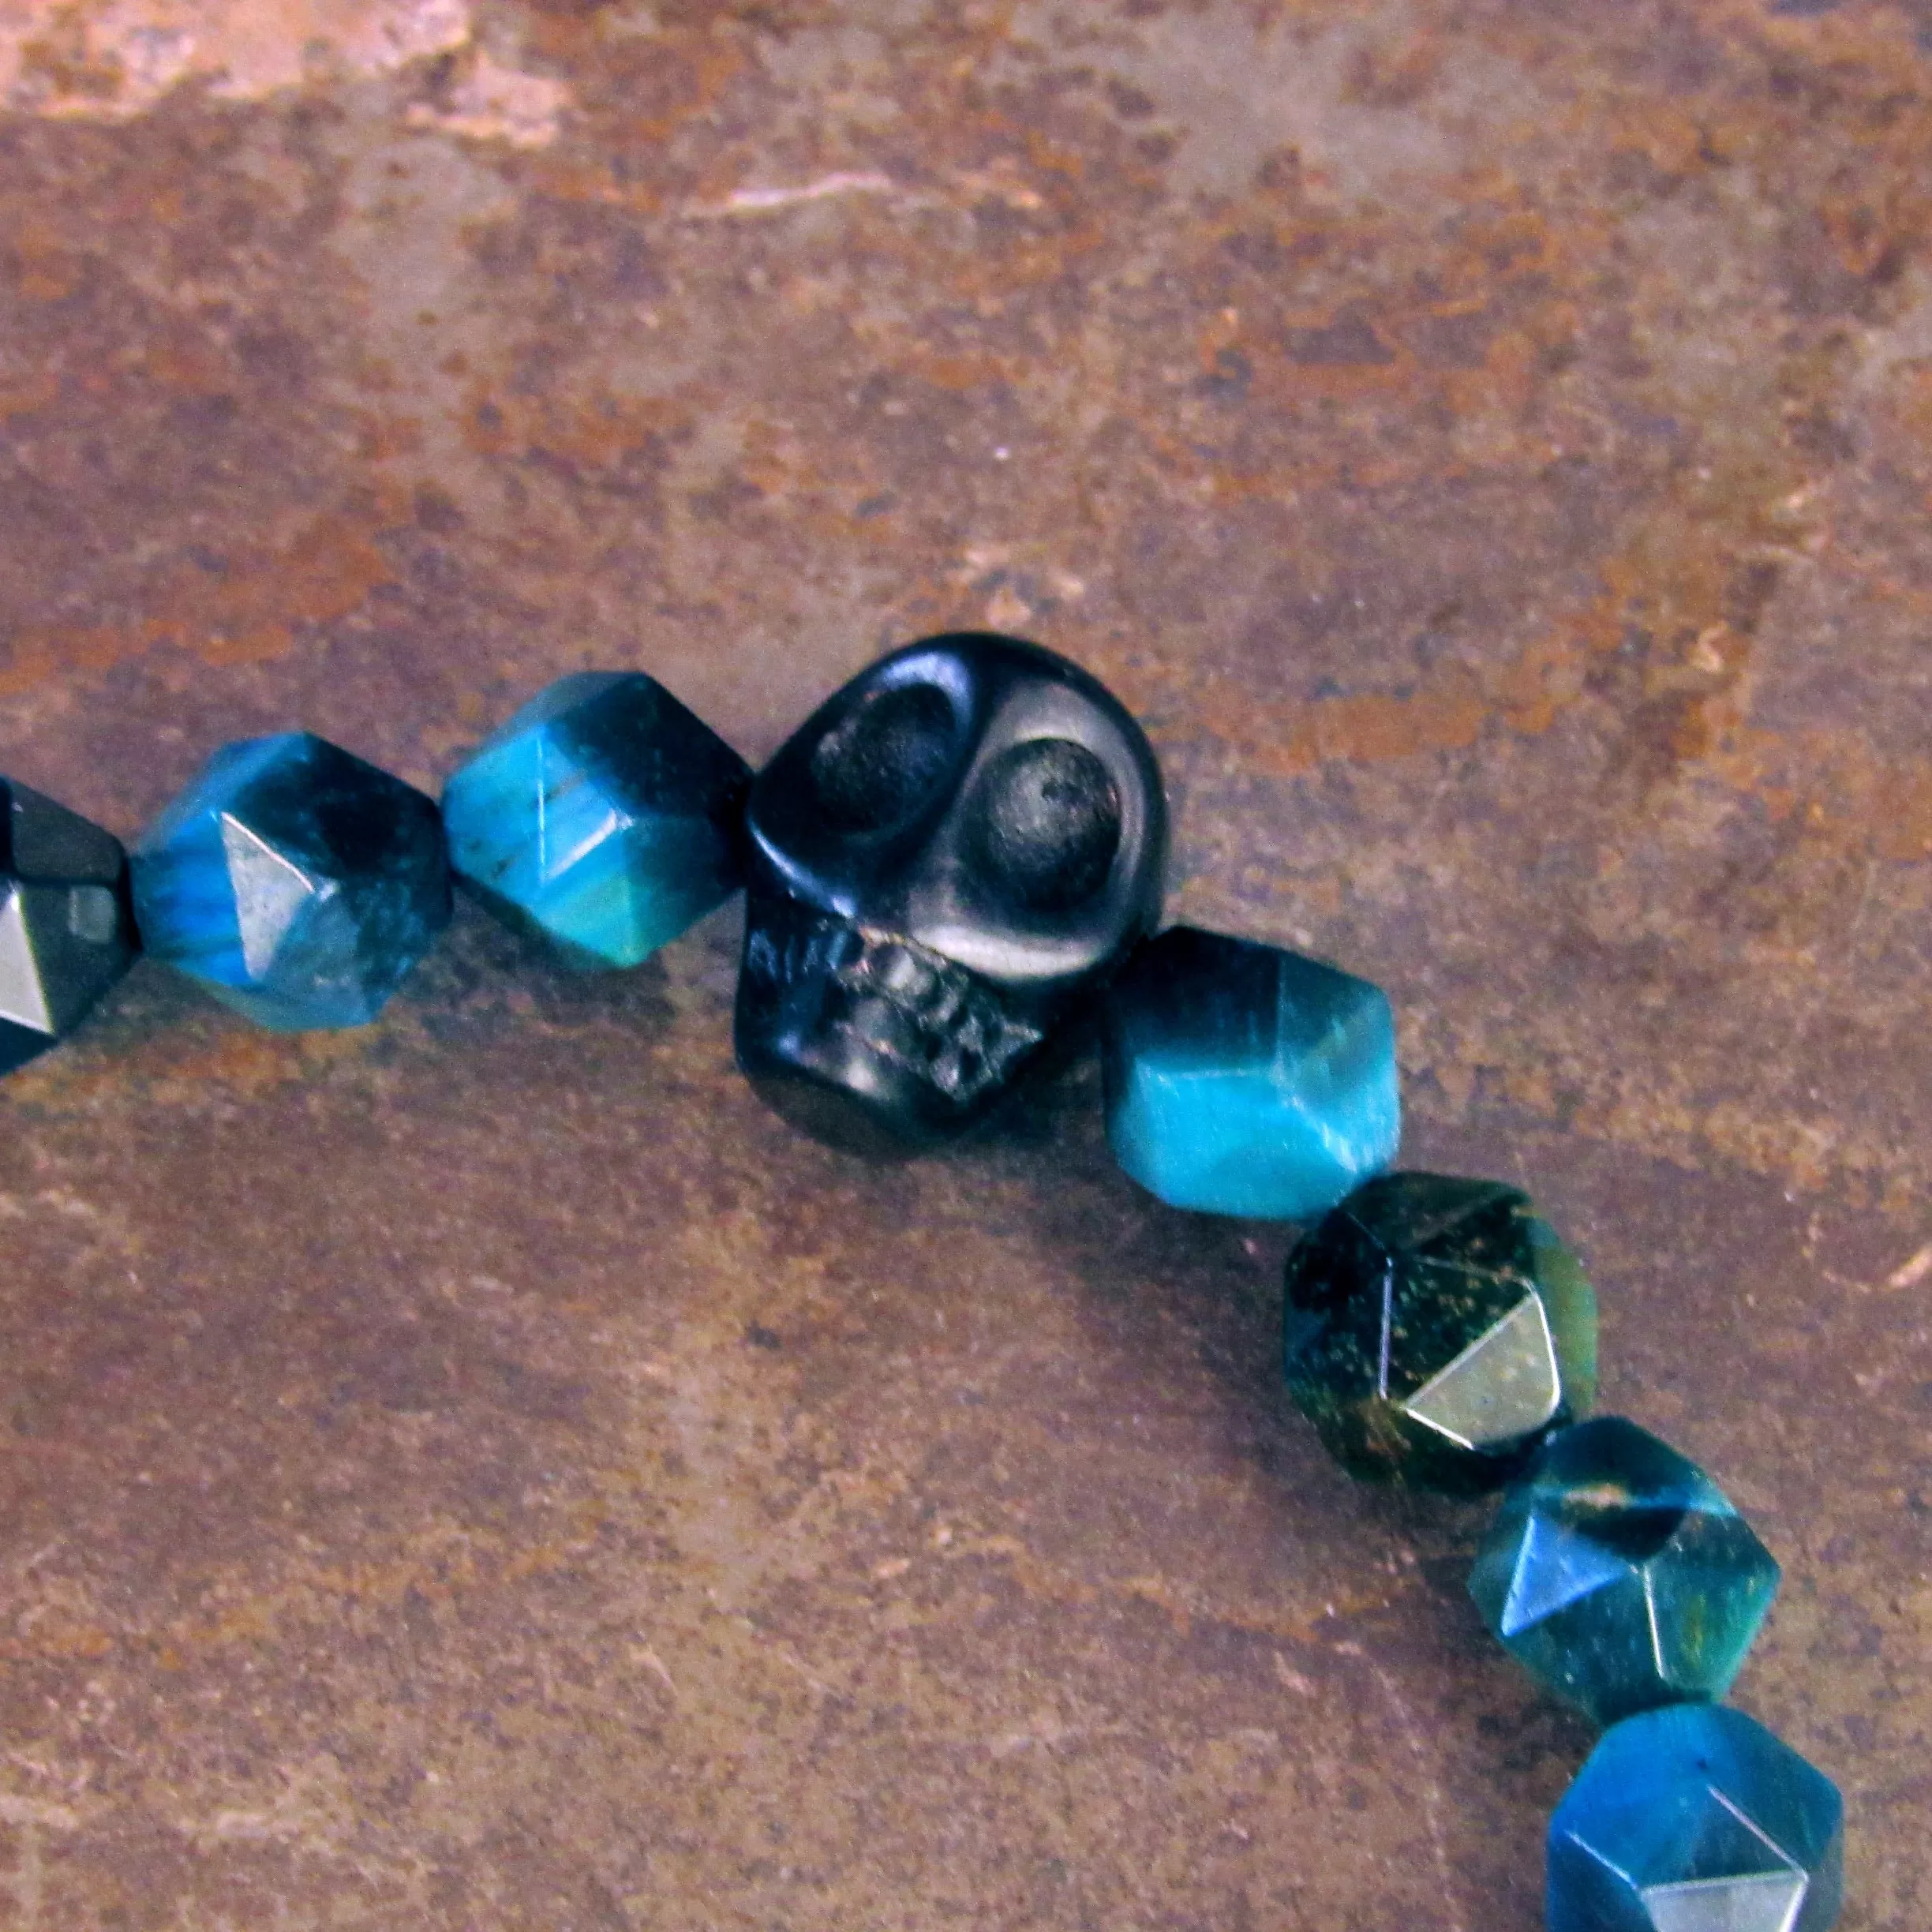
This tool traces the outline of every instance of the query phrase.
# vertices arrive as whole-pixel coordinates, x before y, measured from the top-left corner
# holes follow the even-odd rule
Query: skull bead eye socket
[[[826,821],[839,833],[862,834],[882,831],[903,821],[927,798],[952,762],[957,728],[953,705],[944,691],[933,683],[911,683],[873,690],[822,738],[810,757],[811,778],[818,806]]]
[[[991,760],[981,780],[972,806],[970,850],[979,871],[998,896],[1020,910],[1034,914],[1071,912],[1091,897],[1106,882],[1120,842],[1122,825],[1118,791],[1104,762],[1087,747],[1067,739],[1043,739],[1013,745]]]

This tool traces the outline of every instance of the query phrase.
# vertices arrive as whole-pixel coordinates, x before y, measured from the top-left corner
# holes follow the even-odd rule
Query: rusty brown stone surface
[[[1151,723],[1179,811],[1178,912],[1316,949],[1384,981],[1401,1010],[1411,1162],[1524,1178],[1585,1252],[1604,1296],[1605,1398],[1705,1461],[1784,1560],[1788,1586],[1738,1695],[1840,1780],[1850,1803],[1851,1932],[1932,1924],[1932,1058],[1925,1020],[1932,912],[1932,10],[1849,0],[1373,0],[617,2],[590,0],[0,0],[0,762],[129,835],[225,737],[302,723],[430,784],[515,702],[567,668],[641,664],[756,757],[823,691],[889,642],[962,622],[1026,631],[1108,677]],[[751,1100],[728,1059],[729,917],[620,979],[560,978],[472,913],[376,1028],[328,1039],[268,1037],[145,967],[77,1040],[0,1095],[0,1926],[54,1929],[984,1927],[1527,1932],[1540,1923],[1541,1828],[1589,1740],[1489,1646],[1461,1587],[1477,1515],[1352,1490],[1282,1404],[1275,1363],[1284,1231],[1166,1213],[1111,1169],[1081,1068],[976,1147],[900,1170],[866,1168],[794,1138]]]

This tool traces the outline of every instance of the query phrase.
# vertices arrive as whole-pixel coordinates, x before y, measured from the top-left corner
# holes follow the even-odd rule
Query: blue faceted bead
[[[1739,1712],[1716,1705],[1680,1705],[1630,1717],[1605,1734],[1557,1807],[1549,1825],[1546,1909],[1548,1932],[1823,1932],[1835,1922],[1841,1901],[1842,1799],[1833,1782],[1763,1727]]]
[[[741,884],[741,817],[751,772],[743,760],[660,684],[641,673],[581,672],[553,683],[500,728],[448,781],[442,800],[451,863],[459,877],[505,919],[543,939],[567,962],[588,969],[633,967],[725,900]]]
[[[281,1031],[343,1028],[371,1020],[449,919],[451,899],[441,827],[434,802],[398,779],[309,733],[290,733],[238,742],[217,751],[189,788],[167,808],[131,854],[135,912],[147,949],[202,983],[215,996],[263,1025]]]
[[[1256,1218],[1305,1219],[1323,1212],[1395,1158],[1399,1136],[1399,1097],[1392,1009],[1379,988],[1316,960],[1261,943],[1178,926],[1160,934],[1138,951],[1109,993],[1104,1013],[1104,1076],[1108,1140],[1121,1167],[1158,1198],[1179,1208]]]
[[[1535,1677],[1601,1724],[1662,1704],[1722,1697],[1735,1676],[1778,1587],[1779,1566],[1726,1498],[1698,1466],[1626,1419],[1603,1417],[1554,1434],[1507,1494],[1471,1574],[1470,1591],[1492,1632]]]

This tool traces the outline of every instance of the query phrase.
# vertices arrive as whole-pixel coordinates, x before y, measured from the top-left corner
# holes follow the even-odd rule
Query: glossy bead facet
[[[1265,944],[1178,926],[1140,948],[1107,994],[1103,1058],[1108,1139],[1121,1168],[1159,1199],[1177,1208],[1254,1218],[1305,1219],[1327,1210],[1395,1158],[1399,1136],[1399,1095],[1393,1017],[1387,999],[1376,987],[1316,960]]]
[[[220,750],[139,843],[131,859],[136,912],[148,951],[196,979],[224,1002],[269,1028],[294,1030],[354,1026],[371,1020],[450,918],[450,887],[440,821],[433,802],[401,781],[309,733],[288,733],[234,743]]]
[[[502,725],[447,781],[442,802],[451,864],[459,878],[504,918],[546,942],[567,964],[592,969],[634,967],[724,900],[742,882],[742,814],[751,770],[736,752],[661,685],[642,673],[580,672],[553,683]]]
[[[1519,1189],[1496,1182],[1400,1172],[1370,1180],[1326,1216],[1290,1256],[1286,1281],[1286,1368],[1290,1391],[1331,1451],[1354,1474],[1443,1492],[1470,1493],[1498,1486],[1522,1466],[1542,1437],[1586,1412],[1595,1394],[1596,1298],[1577,1261]]]
[[[0,777],[0,1073],[9,1073],[69,1034],[101,995],[125,972],[137,949],[128,897],[126,856],[118,842],[103,830],[27,787]]]
[[[1683,1704],[1630,1717],[1606,1732],[1558,1806],[1548,1829],[1547,1932],[1826,1932],[1840,1906],[1842,1801],[1833,1782],[1762,1725],[1732,1709]]]
[[[1470,1589],[1491,1631],[1538,1680],[1601,1724],[1668,1702],[1721,1698],[1734,1679],[1777,1590],[1780,1569],[1770,1554],[1704,1471],[1657,1439],[1623,1418],[1606,1416],[1553,1435],[1511,1488],[1475,1563]]]

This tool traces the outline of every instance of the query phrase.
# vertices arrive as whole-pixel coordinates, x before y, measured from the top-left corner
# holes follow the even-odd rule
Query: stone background
[[[1525,1178],[1586,1253],[1604,1296],[1605,1398],[1706,1462],[1784,1559],[1788,1586],[1738,1694],[1842,1781],[1852,1807],[1852,1932],[1932,1924],[1932,1058],[1925,1020],[1932,893],[1932,6],[1845,0],[967,0],[0,1],[0,742],[7,770],[132,835],[223,738],[303,723],[429,786],[515,702],[567,668],[643,665],[757,758],[825,691],[890,642],[958,623],[1020,629],[1090,665],[1150,721],[1178,807],[1178,912],[1317,950],[1386,983],[1402,1013],[1410,1162]],[[729,915],[623,979],[558,977],[472,912],[375,1028],[271,1038],[146,968],[72,1046],[9,1081],[0,1121],[0,1924],[29,1932],[380,1927],[1529,1932],[1538,1924],[1542,1822],[1589,1741],[1488,1645],[1461,1588],[1478,1515],[1352,1490],[1282,1405],[1274,1360],[1285,1231],[1163,1212],[1110,1170],[1084,1069],[952,1159],[878,1170],[796,1140],[750,1100],[728,1061]]]

